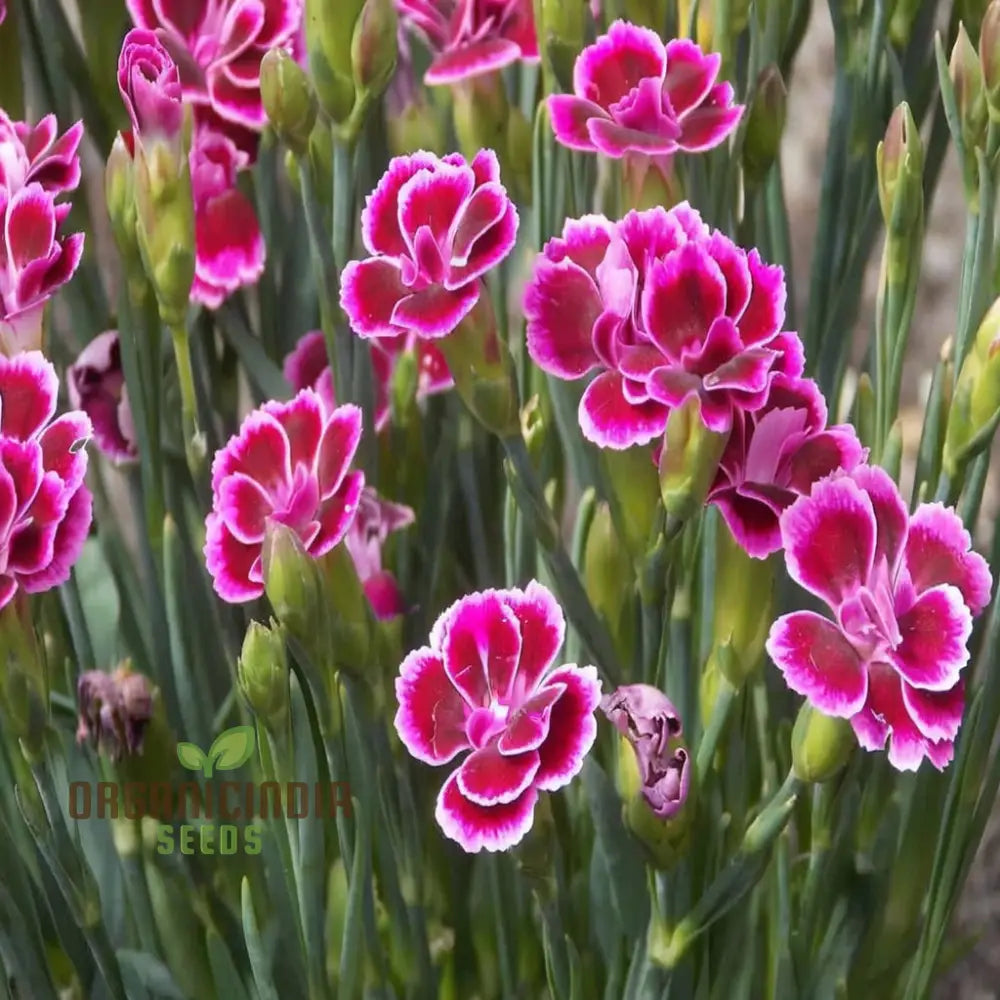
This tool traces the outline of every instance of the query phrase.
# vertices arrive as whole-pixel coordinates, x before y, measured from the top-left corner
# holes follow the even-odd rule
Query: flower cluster
[[[77,188],[80,178],[79,146],[83,128],[79,122],[59,137],[54,115],[45,116],[35,127],[12,120],[0,110],[0,324],[0,352],[8,356],[42,347],[42,317],[47,300],[74,275],[83,251],[84,237],[82,233],[67,235],[60,231],[71,207],[68,202],[57,202],[58,197]]]
[[[989,603],[992,581],[985,559],[971,551],[971,540],[956,513],[938,504],[922,504],[910,516],[893,480],[880,468],[864,466],[826,478],[782,514],[780,527],[789,573],[795,581],[830,607],[834,620],[806,610],[779,617],[771,629],[766,648],[790,687],[827,715],[850,719],[859,743],[868,750],[882,749],[889,740],[888,760],[898,769],[915,770],[925,756],[940,770],[950,761],[964,706],[962,671],[969,659],[967,645],[974,617]]]
[[[596,668],[567,665],[551,669],[564,640],[565,624],[562,612],[552,595],[536,581],[524,588],[470,594],[449,607],[434,624],[428,645],[411,652],[402,663],[395,687],[399,706],[394,722],[400,738],[413,757],[433,765],[447,764],[463,751],[471,751],[445,782],[437,799],[436,818],[445,834],[469,852],[505,850],[519,842],[531,827],[538,793],[562,788],[577,774],[596,737],[595,711],[602,696]]]
[[[65,583],[87,537],[92,519],[92,497],[84,482],[88,461],[84,447],[91,434],[91,424],[85,413],[74,410],[55,417],[59,382],[54,366],[39,352],[31,351],[9,358],[0,356],[0,608],[9,603],[19,589],[34,594]]]
[[[428,85],[452,84],[501,69],[517,61],[536,62],[540,58],[531,0],[395,0],[402,24],[422,37],[433,53],[433,58],[424,78]]]
[[[348,263],[342,275],[341,303],[356,334],[366,339],[410,334],[433,340],[447,336],[474,309],[482,293],[482,277],[510,253],[516,240],[518,214],[500,180],[499,160],[491,150],[481,150],[469,164],[457,153],[441,158],[427,151],[395,158],[369,198],[361,215],[362,239],[371,258]]]
[[[151,5],[137,3],[129,5],[135,21],[146,26],[131,30],[124,41],[119,62],[119,88],[131,121],[132,141],[146,146],[165,140],[175,161],[187,152],[194,217],[195,276],[190,291],[192,300],[216,309],[232,292],[256,282],[263,271],[266,251],[254,208],[237,186],[238,172],[249,166],[256,151],[255,143],[246,141],[246,128],[263,128],[259,78],[259,52],[256,67],[244,62],[242,52],[252,57],[255,43],[239,33],[250,32],[255,38],[265,30],[263,5],[233,4],[238,10],[226,12],[221,4],[209,3],[200,18],[183,9],[161,11],[167,26],[154,33],[157,17]],[[203,77],[194,72],[191,54],[177,40],[187,36],[195,51],[205,62]],[[192,107],[194,130],[189,146],[184,136],[186,107]],[[270,13],[282,24],[296,5],[288,2]],[[211,32],[224,24],[229,34],[226,46]],[[196,44],[200,31],[207,32],[204,44]],[[223,107],[230,117],[218,112]]]

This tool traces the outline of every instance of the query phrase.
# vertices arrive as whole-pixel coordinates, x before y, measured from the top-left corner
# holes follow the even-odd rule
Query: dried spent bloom
[[[451,84],[487,73],[495,72],[517,61],[536,62],[539,58],[532,0],[395,0],[401,24],[422,36],[433,53],[433,60],[423,79],[428,85]]]
[[[649,685],[635,684],[620,687],[600,700],[600,708],[612,724],[630,743],[634,751],[639,770],[643,797],[656,817],[663,820],[671,819],[685,804],[690,784],[690,756],[682,741],[682,726],[678,713],[668,698],[659,690]]]
[[[374,426],[378,433],[388,426],[390,418],[390,390],[396,363],[405,351],[414,351],[417,361],[417,397],[421,398],[450,389],[454,385],[447,364],[440,352],[432,343],[407,335],[374,339],[370,341],[376,395]],[[335,406],[333,379],[322,331],[312,331],[302,337],[284,362],[284,376],[295,391],[308,387],[315,390],[329,409]]]
[[[808,495],[814,483],[839,469],[849,472],[864,460],[865,452],[852,425],[827,426],[827,407],[817,385],[812,379],[792,378],[780,373],[774,376],[765,405],[755,412],[744,412],[736,419],[707,499],[716,504],[737,541],[753,558],[763,558],[781,548],[780,514],[799,496]]]
[[[342,274],[341,303],[355,332],[364,339],[411,333],[429,339],[447,337],[478,303],[482,288],[481,277],[509,254],[515,243],[518,221],[517,212],[500,180],[498,159],[491,150],[480,150],[470,165],[457,153],[441,158],[423,151],[393,159],[374,191],[369,195],[361,217],[362,239],[370,258],[348,263]]]
[[[804,359],[797,335],[783,332],[786,292],[782,268],[765,264],[756,250],[744,251],[719,231],[710,231],[696,211],[684,202],[669,211],[659,207],[629,214],[616,224],[599,215],[566,222],[562,237],[552,238],[537,259],[524,296],[529,354],[540,368],[563,379],[576,379],[598,369],[580,401],[579,418],[584,436],[601,447],[623,449],[662,438],[671,411],[695,395],[702,423],[712,432],[728,433],[737,412],[752,412],[765,404],[771,379],[778,371],[801,376]]]
[[[507,850],[519,842],[531,827],[539,791],[554,791],[568,784],[578,772],[596,737],[595,711],[602,695],[596,668],[567,665],[551,669],[564,640],[565,622],[560,608],[549,590],[533,580],[525,589],[491,590],[462,597],[439,617],[431,632],[429,645],[411,652],[402,663],[395,687],[399,705],[394,724],[403,744],[415,758],[432,765],[447,764],[466,749],[472,751],[446,780],[437,798],[436,818],[444,833],[468,852]]]
[[[618,158],[633,154],[664,158],[678,152],[701,152],[719,145],[736,128],[744,108],[734,104],[734,90],[728,82],[716,83],[722,57],[715,53],[705,54],[693,40],[675,39],[664,45],[655,31],[620,20],[577,57],[573,75],[575,94],[553,95],[547,99],[555,137],[567,147]]]
[[[192,192],[194,202],[196,259],[191,298],[211,309],[218,308],[227,297],[240,288],[255,284],[263,272],[265,264],[265,245],[253,205],[237,187],[237,172],[248,165],[248,158],[227,136],[205,129],[197,134],[190,153]]]
[[[808,610],[784,615],[771,628],[766,649],[790,687],[826,715],[849,719],[862,748],[881,750],[889,739],[888,761],[899,770],[916,770],[925,756],[940,770],[950,762],[965,703],[962,671],[970,657],[967,647],[973,619],[989,602],[992,582],[986,560],[971,550],[971,540],[955,512],[937,503],[920,505],[910,516],[893,480],[881,469],[862,465],[849,474],[836,474],[815,484],[809,496],[799,498],[781,517],[781,532],[790,577],[831,607],[834,621]]]
[[[83,411],[92,423],[95,443],[106,456],[116,463],[135,461],[138,457],[137,437],[122,366],[119,335],[117,330],[109,330],[97,335],[82,351],[76,361],[67,371],[67,383],[70,406]]]
[[[58,138],[55,117],[49,114],[35,126],[13,121],[0,111],[0,286],[0,352],[8,356],[42,347],[42,323],[45,304],[75,273],[83,253],[84,233],[63,235],[60,231],[71,206],[67,203],[56,204],[57,197],[76,188],[80,178],[79,146],[83,126],[78,122]]]
[[[243,148],[253,145],[254,133],[261,132],[267,123],[260,92],[260,66],[263,56],[273,47],[292,47],[300,29],[303,15],[303,0],[204,0],[195,4],[178,0],[127,0],[127,7],[135,26],[155,31],[179,68],[184,100],[195,108],[196,123],[209,125],[226,132]]]
[[[92,519],[92,497],[84,482],[88,456],[83,447],[93,431],[86,413],[74,410],[55,418],[59,381],[53,365],[39,352],[33,351],[12,358],[0,357],[0,608],[4,607],[20,588],[29,594],[41,592],[65,583],[86,539]]]
[[[112,761],[141,753],[146,730],[153,714],[153,695],[146,677],[131,671],[127,664],[110,673],[98,670],[87,671],[80,676],[77,686],[78,719],[77,742],[81,744],[88,741],[96,751],[105,752]]]
[[[389,535],[414,523],[415,515],[410,507],[383,499],[373,488],[366,487],[361,494],[356,515],[351,524],[344,541],[374,614],[380,620],[392,619],[405,611],[403,596],[395,577],[382,566],[382,549]]]
[[[356,513],[364,481],[363,472],[348,470],[360,440],[362,425],[361,411],[354,405],[345,405],[328,412],[316,392],[305,388],[289,402],[268,402],[247,416],[237,434],[215,456],[212,469],[213,507],[206,520],[205,558],[218,596],[232,603],[246,602],[264,594],[262,550],[268,522],[282,523],[295,532],[306,552],[315,558],[324,555],[344,538]]]

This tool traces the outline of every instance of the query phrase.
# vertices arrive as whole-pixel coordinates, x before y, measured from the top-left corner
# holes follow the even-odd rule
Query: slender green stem
[[[203,467],[206,453],[206,446],[204,436],[199,428],[196,397],[189,336],[185,326],[176,326],[170,328],[181,394],[182,414],[182,424],[186,458],[193,478],[198,481]]]
[[[709,721],[698,747],[696,757],[696,775],[699,786],[703,785],[711,766],[722,733],[728,720],[737,692],[735,688],[723,678],[720,682],[719,688]]]

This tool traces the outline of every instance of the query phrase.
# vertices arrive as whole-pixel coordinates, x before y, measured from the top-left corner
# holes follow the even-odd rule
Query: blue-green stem
[[[182,423],[185,452],[190,472],[195,482],[199,482],[205,459],[205,442],[199,427],[189,335],[184,325],[171,327],[170,331],[172,340],[181,396],[182,412]]]

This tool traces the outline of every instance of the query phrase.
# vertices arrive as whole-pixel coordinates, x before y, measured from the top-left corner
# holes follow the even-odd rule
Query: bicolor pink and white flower
[[[203,128],[197,134],[190,153],[191,180],[195,214],[196,269],[191,291],[191,298],[211,309],[218,308],[226,298],[240,288],[255,284],[263,273],[266,253],[264,241],[253,205],[237,186],[237,172],[249,165],[249,157],[223,134]]]
[[[753,558],[763,558],[781,548],[780,514],[800,496],[809,494],[814,483],[838,470],[851,471],[867,456],[852,425],[827,426],[827,406],[815,381],[778,374],[772,379],[766,404],[754,412],[742,411],[735,421],[706,501],[716,504],[738,543]]]
[[[431,632],[429,644],[410,653],[402,663],[395,687],[399,705],[394,724],[404,745],[414,757],[433,766],[449,763],[466,750],[470,752],[444,783],[437,800],[436,818],[444,833],[468,852],[505,850],[517,844],[530,829],[539,792],[561,789],[577,774],[596,737],[595,711],[602,696],[596,667],[567,665],[552,669],[564,641],[565,623],[561,608],[547,589],[533,580],[525,589],[490,590],[465,596],[441,614]]]
[[[405,351],[415,351],[418,368],[417,397],[421,398],[450,389],[454,384],[446,362],[440,352],[432,343],[420,340],[410,335],[371,339],[371,355],[376,389],[375,429],[380,433],[390,422],[390,388],[396,363]],[[315,389],[328,407],[335,406],[333,378],[322,331],[313,331],[301,337],[295,348],[285,359],[284,374],[294,390],[309,387]]]
[[[169,144],[179,156],[182,150],[182,133],[184,121],[183,99],[179,70],[170,53],[152,30],[137,28],[128,32],[123,42],[119,57],[117,76],[119,90],[131,123],[133,136],[137,143],[148,145],[155,141],[163,141]]]
[[[132,462],[138,458],[137,437],[122,366],[119,335],[117,330],[108,330],[98,335],[87,345],[67,372],[67,383],[70,406],[84,412],[91,421],[95,443],[106,456],[116,463]]]
[[[633,154],[663,158],[679,152],[704,152],[722,143],[737,126],[744,108],[734,103],[734,90],[728,82],[716,82],[722,59],[717,53],[705,54],[693,40],[675,38],[665,45],[656,32],[618,19],[609,28],[608,32],[582,51],[574,66],[574,94],[549,96],[548,105],[556,138],[569,148],[620,158]]]
[[[493,150],[481,150],[469,165],[458,153],[442,158],[424,151],[394,158],[367,202],[361,218],[363,244],[371,257],[347,264],[342,275],[341,303],[355,332],[364,339],[409,334],[431,339],[446,337],[475,307],[483,289],[481,278],[509,254],[515,243],[518,221],[517,212],[500,180],[499,163]]]
[[[428,85],[453,84],[484,74],[498,71],[517,61],[536,62],[540,58],[531,0],[395,0],[402,25],[416,31],[427,43],[434,57],[423,79]]]
[[[269,401],[246,417],[238,433],[216,454],[212,469],[213,508],[206,520],[205,558],[218,596],[234,604],[260,597],[264,591],[262,548],[269,520],[294,529],[307,553],[318,559],[343,540],[356,513],[364,482],[363,472],[349,470],[363,430],[360,409],[347,404],[328,412],[316,392],[306,388],[288,402]]]
[[[91,434],[91,424],[85,413],[75,410],[56,416],[59,381],[53,365],[37,350],[9,358],[0,356],[0,607],[7,605],[19,589],[29,594],[45,591],[66,582],[88,535],[92,517],[92,497],[84,482],[89,457],[84,447]]]
[[[383,567],[382,550],[389,535],[414,523],[414,511],[408,506],[385,500],[373,488],[365,487],[360,497],[357,513],[351,524],[344,541],[375,616],[380,620],[392,619],[405,611],[404,599],[395,576]]]
[[[84,233],[64,234],[60,231],[72,205],[55,201],[57,197],[76,188],[80,178],[78,147],[83,133],[79,122],[59,137],[54,116],[45,117],[35,126],[13,121],[4,114],[0,120],[0,311],[0,351],[8,356],[42,347],[42,323],[45,304],[75,273],[83,253]]]
[[[179,68],[184,101],[194,107],[196,123],[227,133],[244,151],[253,152],[256,135],[267,125],[260,92],[260,62],[272,47],[294,48],[303,19],[303,0],[204,0],[192,3],[187,0],[127,0],[127,7],[135,25],[156,33]]]
[[[728,432],[737,413],[758,410],[766,400],[770,383],[777,372],[801,376],[804,360],[797,334],[783,332],[786,292],[782,268],[764,263],[756,250],[744,251],[719,231],[711,231],[686,202],[667,211],[662,208],[630,212],[617,224],[597,215],[567,221],[562,236],[549,241],[537,259],[524,296],[529,354],[540,368],[562,379],[576,379],[598,371],[581,398],[579,417],[584,436],[601,447],[621,449],[651,442],[663,435],[670,412],[694,394],[698,399],[702,421],[710,431]]]
[[[954,511],[937,503],[924,503],[910,516],[892,479],[882,469],[865,465],[817,482],[808,496],[800,497],[781,515],[780,528],[790,576],[831,608],[833,619],[806,610],[779,617],[770,630],[766,649],[792,690],[805,696],[821,713],[850,720],[861,747],[872,751],[888,747],[889,762],[899,770],[916,770],[925,756],[939,770],[949,764],[964,711],[964,670],[973,618],[989,604],[992,581],[986,561],[971,549],[971,538]]]

